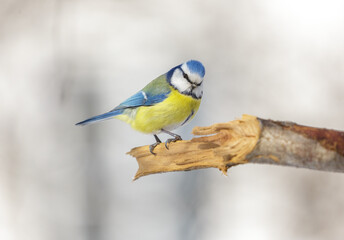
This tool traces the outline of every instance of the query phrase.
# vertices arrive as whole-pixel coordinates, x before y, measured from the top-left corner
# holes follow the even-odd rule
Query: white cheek
[[[193,74],[193,80],[196,84],[200,84],[203,80],[199,75],[195,74]]]
[[[203,85],[201,85],[199,86],[194,89],[193,88],[193,93],[197,98],[201,98],[203,94]]]
[[[183,92],[187,90],[191,87],[191,84],[186,81],[183,76],[181,71],[176,70],[171,79],[171,81],[172,85],[176,88],[181,92]]]

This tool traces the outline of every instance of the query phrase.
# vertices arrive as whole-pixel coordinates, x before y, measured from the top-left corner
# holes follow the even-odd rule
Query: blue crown
[[[195,73],[200,75],[203,78],[205,74],[205,69],[201,62],[194,60],[190,60],[186,63],[191,73]]]

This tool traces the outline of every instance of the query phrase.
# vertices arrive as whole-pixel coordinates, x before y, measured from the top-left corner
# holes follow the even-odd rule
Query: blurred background
[[[194,126],[204,126],[232,120],[246,114],[277,120],[293,121],[300,124],[344,130],[344,2],[339,0],[212,1],[198,0],[185,1],[85,0],[1,0],[0,13],[0,234],[0,240],[109,239],[200,239],[204,240],[213,239],[344,239],[344,174],[265,165],[244,165],[230,169],[226,178],[216,169],[210,169],[153,175],[131,182],[137,168],[136,160],[125,154],[132,148],[153,143],[154,137],[136,132],[123,122],[115,120],[85,127],[75,127],[75,123],[91,116],[110,110],[156,77],[186,60],[195,59],[202,61],[206,68],[204,96],[199,112],[189,125],[176,131],[186,139],[192,138],[191,131]]]

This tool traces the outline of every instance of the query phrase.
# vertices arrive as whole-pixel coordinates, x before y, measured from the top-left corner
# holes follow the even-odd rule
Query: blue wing
[[[77,125],[85,125],[101,121],[113,118],[114,117],[123,113],[124,110],[123,109],[119,109],[117,110],[113,110],[113,111],[98,115],[85,120],[78,123],[75,124]]]
[[[147,93],[143,91],[140,91],[123,102],[118,106],[116,108],[111,111],[113,111],[121,109],[132,108],[143,106],[151,106],[160,102],[161,102],[167,98],[170,92],[170,91],[163,93],[157,94],[153,94]]]
[[[122,114],[125,109],[129,108],[133,108],[141,106],[151,106],[157,103],[161,102],[167,98],[170,92],[171,91],[159,94],[150,94],[143,92],[145,91],[140,91],[131,97],[109,112],[99,115],[90,118],[76,124],[77,125],[85,125],[109,119],[121,114]]]
[[[152,81],[146,87],[123,102],[115,108],[109,112],[99,115],[90,118],[76,124],[77,125],[85,125],[113,118],[114,117],[123,113],[126,109],[130,108],[134,108],[142,106],[150,106],[154,105],[163,101],[167,98],[171,91],[170,87],[166,80],[166,75],[161,75],[161,76]]]

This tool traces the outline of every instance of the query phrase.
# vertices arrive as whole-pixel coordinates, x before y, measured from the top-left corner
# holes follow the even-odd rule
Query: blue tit
[[[152,134],[155,138],[156,142],[150,146],[150,152],[155,155],[154,149],[161,141],[156,134],[163,133],[170,134],[173,138],[169,139],[164,143],[167,149],[170,142],[174,142],[183,139],[178,135],[170,131],[184,125],[193,119],[200,106],[201,100],[203,93],[203,80],[205,73],[205,69],[201,62],[195,60],[191,60],[173,68],[166,73],[158,77],[152,81],[141,90],[120,104],[112,110],[106,113],[92,117],[75,125],[85,125],[104,120],[115,118],[119,119],[131,125],[132,129],[148,134]]]

